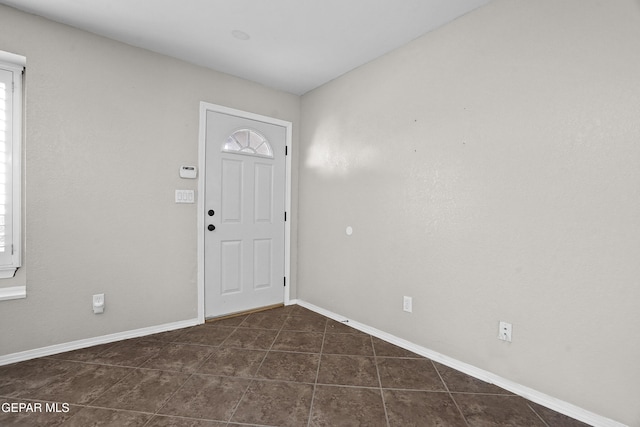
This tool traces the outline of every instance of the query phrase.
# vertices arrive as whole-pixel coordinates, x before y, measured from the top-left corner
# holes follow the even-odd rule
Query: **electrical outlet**
[[[104,294],[95,294],[92,299],[93,303],[93,310],[94,314],[99,314],[104,312],[105,299]]]
[[[407,312],[412,312],[412,297],[406,296],[404,296],[403,299],[403,310]]]
[[[499,339],[504,341],[511,342],[512,340],[512,324],[502,321],[499,324],[499,332],[498,337]]]

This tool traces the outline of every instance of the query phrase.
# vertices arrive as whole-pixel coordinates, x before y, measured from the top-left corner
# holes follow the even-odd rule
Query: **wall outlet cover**
[[[99,314],[104,312],[105,300],[104,294],[97,294],[93,295],[93,310],[94,314]]]
[[[404,296],[403,299],[403,310],[407,312],[412,312],[412,297],[406,296]]]
[[[502,321],[499,324],[499,332],[498,337],[499,339],[504,341],[511,342],[512,340],[512,324]]]

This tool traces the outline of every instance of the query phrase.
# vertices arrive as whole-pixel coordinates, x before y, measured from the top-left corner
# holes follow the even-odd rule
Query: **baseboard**
[[[570,417],[596,427],[626,427],[625,425],[616,421],[609,419],[548,395],[509,380],[492,373],[431,350],[372,327],[352,320],[302,300],[296,299],[289,303],[299,305],[322,315],[350,326],[356,329],[452,368],[478,379],[495,385],[531,401]]]
[[[0,366],[6,365],[14,363],[64,352],[117,341],[144,336],[197,325],[199,323],[198,319],[191,319],[180,321],[111,334],[85,339],[19,352],[6,355],[0,357]]]

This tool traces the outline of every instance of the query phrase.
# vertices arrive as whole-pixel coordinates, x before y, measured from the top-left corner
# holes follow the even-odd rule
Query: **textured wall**
[[[299,97],[198,67],[0,6],[0,49],[27,56],[25,160],[25,224],[26,235],[24,265],[16,279],[0,283],[0,287],[27,281],[27,299],[0,302],[0,355],[197,317],[196,206],[174,204],[174,189],[196,189],[196,180],[181,180],[178,175],[180,165],[198,165],[199,101],[216,103],[294,122],[294,146],[297,139]],[[91,294],[105,292],[106,308],[104,315],[96,316],[91,311]],[[298,190],[294,171],[294,194]]]
[[[640,425],[637,399],[640,394],[640,336],[636,330],[640,322],[640,243],[640,7],[636,0],[552,0],[498,0],[451,23],[302,97],[302,150],[300,160],[299,298],[628,425]],[[513,341],[510,345],[496,339],[499,320],[513,323]],[[413,314],[402,312],[402,295],[413,296]],[[353,226],[353,236],[346,236],[345,227]]]

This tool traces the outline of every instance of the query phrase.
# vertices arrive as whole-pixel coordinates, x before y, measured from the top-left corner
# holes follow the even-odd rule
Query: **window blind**
[[[22,66],[14,64],[6,64],[0,60],[0,278],[13,276],[16,270],[20,265],[20,180],[20,156],[22,88]]]

